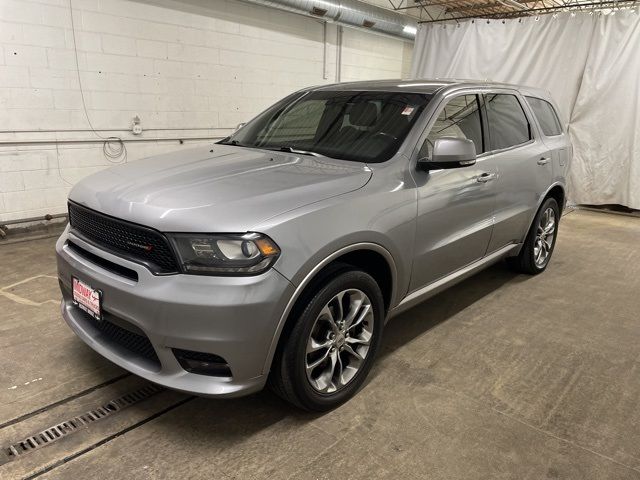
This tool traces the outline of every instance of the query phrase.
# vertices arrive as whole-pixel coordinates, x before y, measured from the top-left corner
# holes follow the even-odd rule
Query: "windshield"
[[[308,93],[289,96],[257,117],[236,133],[220,142],[247,147],[291,151],[298,153],[318,154],[334,158],[372,163],[385,161],[395,154],[431,97],[423,94],[388,92],[317,91]]]

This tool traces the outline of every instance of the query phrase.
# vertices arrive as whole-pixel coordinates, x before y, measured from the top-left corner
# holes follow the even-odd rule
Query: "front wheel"
[[[558,227],[560,216],[560,211],[557,202],[554,198],[548,198],[543,203],[537,213],[531,226],[519,255],[508,259],[510,265],[517,271],[533,275],[543,272],[547,267],[554,249],[558,231]]]
[[[325,411],[334,408],[352,397],[363,384],[372,366],[380,342],[384,319],[384,303],[379,286],[368,273],[352,269],[343,272],[311,291],[305,298],[306,307],[298,309],[300,313],[286,339],[274,362],[270,382],[275,392],[286,400],[306,410]]]

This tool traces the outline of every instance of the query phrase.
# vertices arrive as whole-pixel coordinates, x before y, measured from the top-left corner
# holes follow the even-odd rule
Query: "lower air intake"
[[[180,349],[173,349],[173,353],[183,369],[191,373],[219,377],[231,377],[231,371],[225,360],[221,357],[213,354]]]

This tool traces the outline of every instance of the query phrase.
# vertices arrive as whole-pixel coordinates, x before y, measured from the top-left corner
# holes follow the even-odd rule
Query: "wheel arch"
[[[527,230],[525,231],[518,248],[510,256],[517,256],[520,252],[523,246],[527,236],[532,226],[536,216],[543,203],[550,197],[555,199],[558,203],[561,216],[566,200],[566,194],[565,185],[560,182],[555,182],[546,190],[544,194],[540,196],[527,225]]]
[[[280,318],[270,346],[263,370],[264,375],[268,373],[282,340],[286,337],[287,327],[291,327],[292,315],[300,301],[304,299],[304,295],[310,288],[326,279],[328,275],[337,271],[346,265],[358,267],[370,274],[380,286],[385,303],[385,316],[392,306],[395,298],[397,286],[397,271],[394,259],[390,252],[384,247],[376,243],[360,242],[340,248],[326,257],[312,269],[306,275],[296,288],[288,302]]]
[[[554,198],[557,202],[560,210],[561,215],[563,211],[565,206],[566,197],[566,193],[563,185],[557,183],[551,187],[547,192],[542,199],[538,208],[539,209],[541,204],[548,198],[550,197]]]
[[[534,221],[535,217],[543,203],[550,197],[557,200],[561,215],[562,213],[566,199],[566,195],[564,183],[556,182],[547,189],[544,194],[539,197],[536,207],[534,210],[528,223],[529,227],[525,233],[525,237]]]

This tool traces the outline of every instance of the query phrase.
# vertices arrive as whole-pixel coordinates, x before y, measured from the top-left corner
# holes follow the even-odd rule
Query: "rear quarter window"
[[[552,105],[547,101],[534,97],[526,97],[527,101],[531,107],[538,121],[545,136],[554,136],[562,134],[562,128],[556,112]]]

